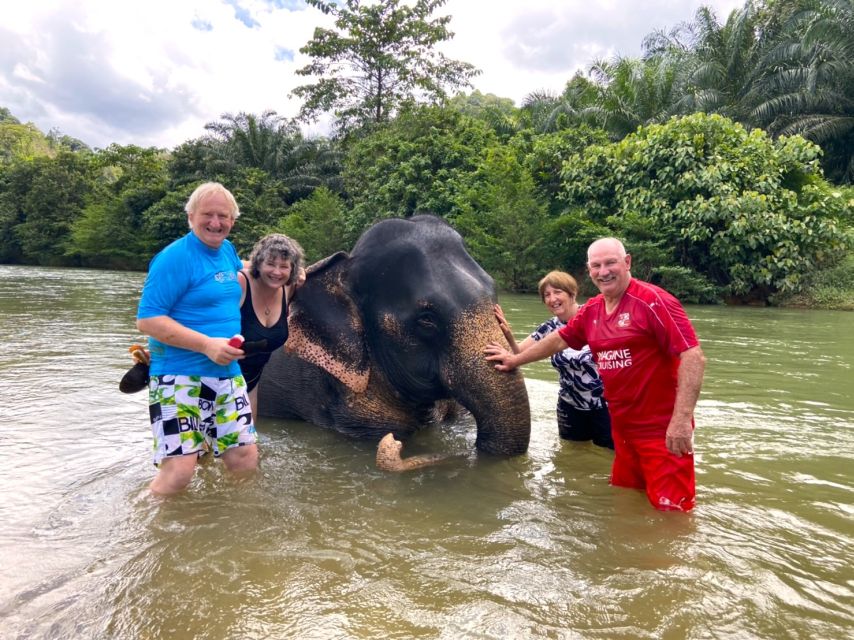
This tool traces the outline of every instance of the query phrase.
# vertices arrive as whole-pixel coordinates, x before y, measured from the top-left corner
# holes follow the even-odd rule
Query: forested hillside
[[[633,274],[665,286],[688,302],[766,302],[854,308],[854,262],[851,255],[854,166],[854,7],[850,0],[807,0],[748,2],[723,20],[704,8],[670,31],[648,34],[642,57],[592,61],[585,72],[569,77],[561,95],[533,93],[519,106],[508,99],[466,90],[476,69],[436,54],[433,45],[449,38],[446,19],[430,20],[431,2],[422,0],[424,12],[407,11],[395,0],[369,8],[352,3],[309,2],[336,16],[336,31],[318,30],[302,50],[315,61],[299,73],[326,78],[295,91],[305,103],[298,120],[283,119],[276,112],[227,114],[207,125],[205,135],[168,150],[115,144],[98,150],[56,131],[44,133],[0,107],[0,262],[144,270],[152,254],[188,230],[182,204],[200,181],[220,180],[236,195],[242,214],[230,237],[244,255],[259,236],[276,229],[300,240],[310,261],[350,247],[364,228],[381,218],[431,212],[448,220],[466,239],[471,252],[505,289],[528,292],[544,272],[555,267],[582,275],[587,243],[604,234],[622,237],[634,259]],[[326,62],[347,59],[370,78],[373,70],[411,82],[347,85]],[[300,125],[323,113],[334,114],[336,126],[328,137],[305,137]],[[392,49],[383,48],[409,36],[420,45]]]

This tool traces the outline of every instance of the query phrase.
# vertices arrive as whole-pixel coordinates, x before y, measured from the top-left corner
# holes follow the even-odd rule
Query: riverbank
[[[854,255],[849,255],[846,260],[835,267],[821,272],[813,276],[809,285],[802,292],[770,301],[772,305],[787,308],[801,308],[854,311]]]

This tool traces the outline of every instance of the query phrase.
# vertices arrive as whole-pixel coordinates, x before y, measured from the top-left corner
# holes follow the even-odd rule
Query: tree
[[[792,7],[784,5],[779,9],[784,25],[783,32],[776,44],[763,59],[762,66],[768,70],[757,84],[762,99],[752,114],[773,133],[786,135],[799,134],[821,145],[826,153],[823,162],[829,177],[840,182],[854,183],[854,4],[849,0],[802,0]]]
[[[584,77],[581,73],[577,72],[567,84],[562,94],[556,95],[546,91],[533,92],[526,97],[521,108],[523,122],[538,132],[553,132],[591,120],[586,111],[595,105],[598,97],[597,86]]]
[[[184,206],[194,189],[204,180],[197,182],[190,182],[173,188],[161,199],[146,210],[143,217],[143,233],[146,240],[145,257],[147,261],[156,253],[175,240],[181,237],[189,231],[187,215],[184,211]]]
[[[15,228],[25,221],[25,214],[21,205],[31,186],[35,170],[32,161],[18,159],[0,168],[0,263],[20,263],[23,259],[23,252]]]
[[[55,152],[46,136],[34,125],[30,123],[23,124],[5,108],[0,108],[0,168],[17,159],[31,159],[37,156],[54,156]]]
[[[469,79],[478,73],[470,64],[448,59],[434,48],[436,44],[449,40],[454,36],[447,28],[451,16],[428,19],[447,0],[417,0],[409,5],[397,0],[384,0],[369,4],[360,0],[329,1],[321,0],[306,0],[307,4],[335,17],[336,31],[317,27],[313,37],[300,51],[312,58],[312,62],[299,70],[296,74],[318,78],[316,82],[297,87],[292,93],[304,100],[298,117],[305,121],[315,120],[323,113],[333,111],[340,131],[368,124],[386,122],[404,104],[421,100],[442,101],[446,98],[446,88],[470,87]]]
[[[540,135],[533,138],[525,154],[525,163],[537,186],[555,210],[563,206],[557,197],[562,187],[560,175],[563,163],[574,155],[582,152],[587,147],[594,144],[605,144],[609,140],[604,130],[592,128],[586,125],[579,125],[574,127],[563,129],[557,132]]]
[[[76,219],[81,215],[95,184],[94,165],[90,154],[84,154],[63,150],[53,158],[42,156],[32,160],[31,182],[27,191],[16,205],[19,209],[22,221],[14,227],[14,232],[20,247],[22,259],[29,263],[45,265],[61,265],[70,262],[65,256],[71,228]]]
[[[241,170],[232,176],[228,186],[232,192],[239,206],[241,214],[229,237],[241,255],[247,255],[258,239],[267,234],[276,231],[276,223],[287,213],[286,197],[287,189],[284,183],[262,170],[253,168],[241,169]]]
[[[46,137],[52,148],[57,150],[62,148],[72,151],[91,151],[90,147],[82,141],[78,139],[63,133],[58,128],[52,128],[48,133]]]
[[[473,257],[504,287],[514,291],[534,291],[537,280],[542,275],[547,257],[544,253],[544,229],[548,221],[546,206],[537,196],[531,176],[509,147],[496,146],[489,149],[467,188],[459,194],[457,209],[461,212],[451,217],[452,222],[464,238]]]
[[[487,149],[498,144],[495,134],[482,121],[469,118],[452,109],[433,107],[418,107],[401,113],[399,117],[362,138],[352,142],[345,157],[345,185],[352,201],[352,210],[348,217],[348,240],[355,240],[366,227],[380,219],[397,216],[405,217],[425,212],[447,217],[458,212],[459,195],[468,188]]]
[[[565,271],[576,276],[580,292],[587,297],[599,293],[586,275],[587,249],[592,242],[599,238],[613,234],[611,230],[603,224],[594,223],[579,206],[565,211],[562,215],[550,219],[542,231],[544,238],[543,250],[549,261],[543,270],[555,269]],[[634,257],[634,245],[631,251]]]
[[[718,113],[745,124],[753,123],[750,113],[755,100],[752,94],[755,82],[762,69],[760,61],[769,33],[758,28],[759,13],[750,1],[743,8],[732,11],[724,23],[719,23],[713,10],[705,6],[698,8],[693,20],[680,26],[667,36],[657,31],[646,38],[645,43],[648,59],[665,57],[675,62],[681,76],[677,109],[680,114],[697,112]]]
[[[237,114],[224,114],[219,121],[208,123],[205,127],[209,134],[200,140],[186,143],[177,149],[173,157],[172,168],[178,183],[216,178],[231,184],[250,169],[262,170],[272,180],[278,181],[284,202],[291,203],[308,196],[316,187],[325,186],[334,191],[340,191],[342,187],[340,153],[336,144],[323,138],[306,138],[295,122],[282,118],[269,109],[258,116],[241,112]]]
[[[798,136],[772,139],[760,129],[748,130],[719,115],[696,114],[643,128],[618,143],[591,147],[565,164],[562,176],[568,204],[584,208],[593,223],[605,225],[631,240],[637,237],[653,247],[667,247],[674,265],[693,269],[738,298],[766,300],[773,294],[797,291],[811,271],[836,263],[851,247],[842,225],[848,202],[823,179],[818,161],[820,148]]]
[[[65,254],[78,257],[84,264],[105,268],[124,268],[143,269],[151,256],[148,251],[153,242],[147,236],[144,224],[146,211],[165,196],[167,184],[166,151],[154,148],[142,148],[134,145],[122,146],[113,144],[97,154],[93,160],[100,176],[90,201],[72,225],[69,246]]]
[[[618,140],[633,132],[641,125],[662,122],[675,112],[680,67],[676,58],[662,54],[645,60],[620,57],[610,61],[596,61],[591,66],[590,71],[598,86],[599,95],[594,104],[583,109],[581,113],[608,131],[613,140]]]
[[[215,173],[230,173],[239,168],[258,168],[275,175],[281,167],[291,138],[301,137],[298,127],[289,124],[273,110],[267,110],[258,116],[242,112],[235,115],[228,113],[222,115],[220,120],[206,124],[205,128],[209,133],[212,144],[208,147],[209,170]]]
[[[279,222],[278,227],[280,231],[298,240],[305,251],[306,259],[309,264],[341,250],[350,250],[350,245],[345,239],[344,229],[346,222],[344,203],[341,198],[324,187],[319,187],[310,196],[293,205],[286,216]]]
[[[518,110],[511,99],[499,97],[493,94],[484,94],[476,90],[469,94],[459,93],[448,101],[448,106],[469,117],[481,120],[487,124],[502,140],[506,140],[518,130],[519,125]]]

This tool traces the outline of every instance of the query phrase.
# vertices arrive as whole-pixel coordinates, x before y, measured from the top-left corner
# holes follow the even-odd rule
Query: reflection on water
[[[234,482],[217,462],[204,462],[187,493],[166,501],[150,497],[145,488],[152,475],[144,393],[125,397],[116,385],[130,361],[125,348],[139,337],[132,322],[142,274],[0,267],[0,376],[7,399],[0,442],[0,638],[841,638],[852,629],[852,480],[854,401],[850,398],[852,347],[849,313],[706,307],[689,308],[710,362],[697,416],[698,509],[690,516],[654,512],[640,493],[607,486],[611,453],[588,444],[559,441],[554,423],[555,379],[547,363],[525,367],[534,424],[529,454],[508,460],[479,457],[473,450],[475,431],[471,420],[423,432],[407,445],[407,454],[438,451],[460,455],[442,465],[404,475],[386,475],[373,468],[373,446],[298,422],[261,421],[262,471],[252,481]],[[543,319],[541,303],[532,296],[501,296],[518,336]]]

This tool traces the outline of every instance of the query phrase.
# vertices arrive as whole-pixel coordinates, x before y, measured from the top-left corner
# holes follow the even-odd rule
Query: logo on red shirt
[[[617,322],[617,326],[621,328],[629,327],[631,321],[630,319],[630,315],[627,311],[626,313],[622,313],[618,315]]]
[[[623,348],[625,349],[607,350],[598,351],[596,355],[597,363],[599,370],[604,370],[621,369],[632,366],[632,356],[630,348]]]

